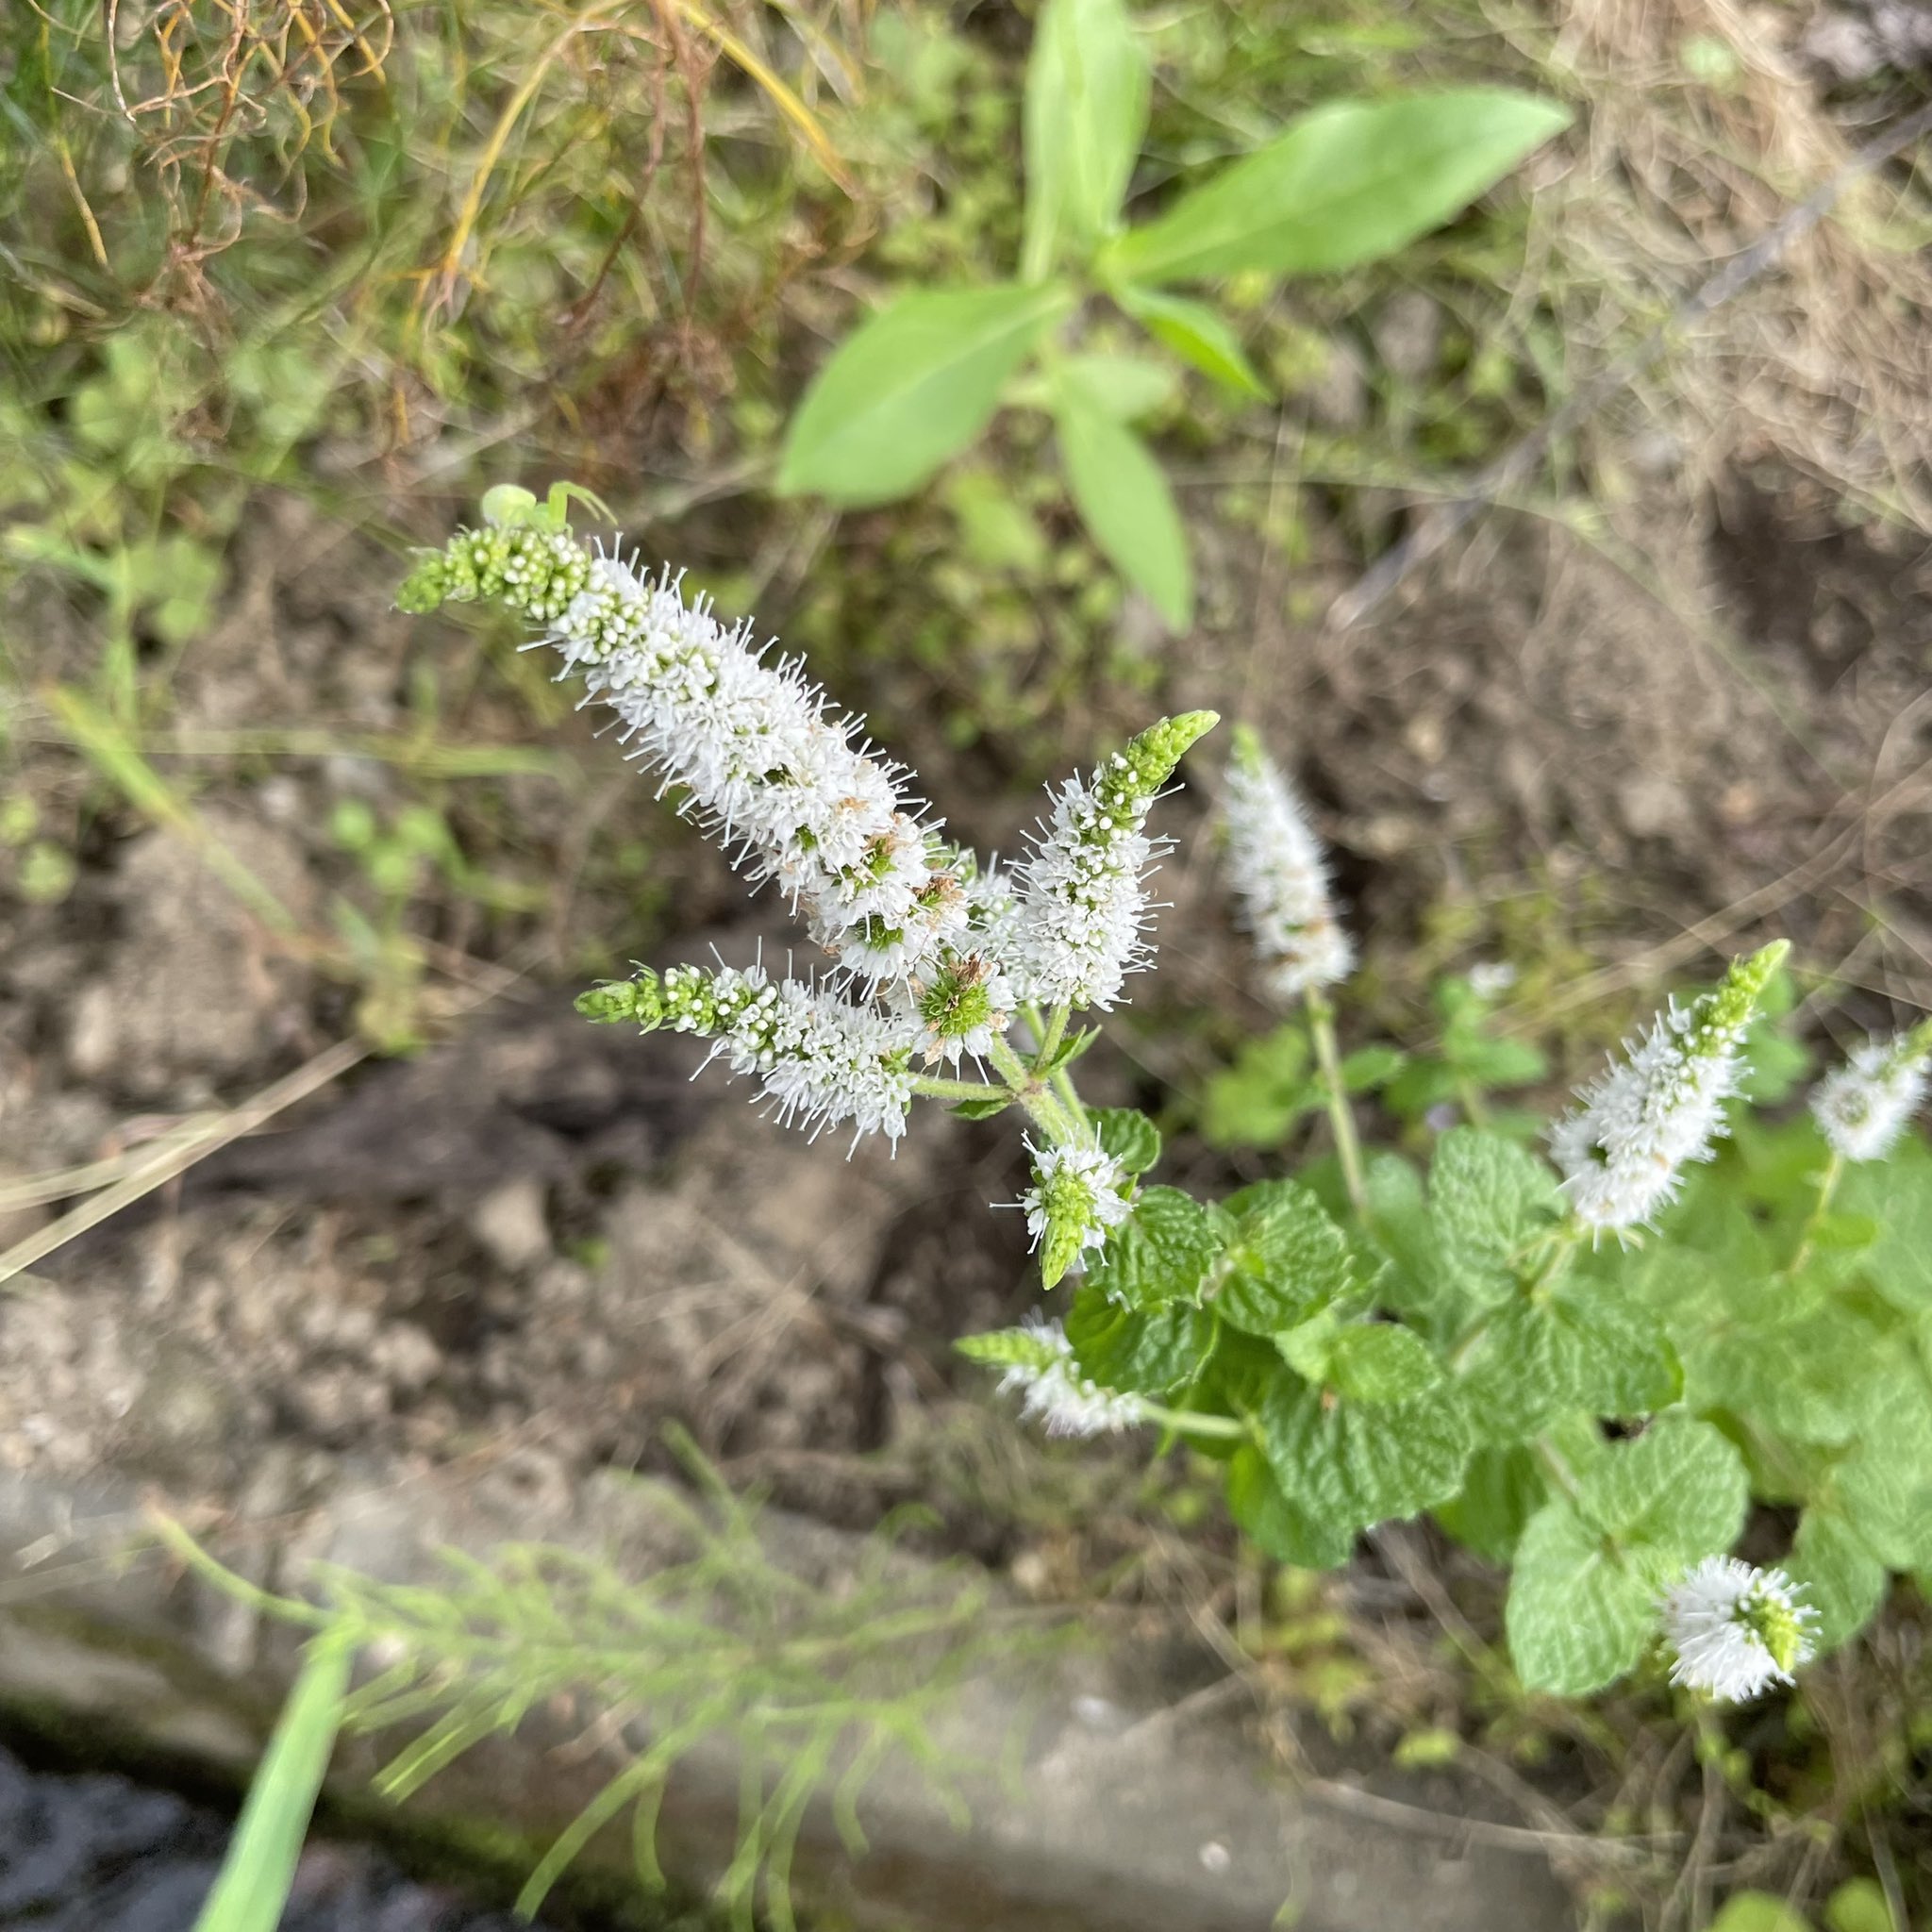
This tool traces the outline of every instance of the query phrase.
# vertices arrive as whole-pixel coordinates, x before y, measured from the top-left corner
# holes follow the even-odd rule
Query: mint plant
[[[961,1342],[1053,1432],[1084,1436],[1146,1425],[1222,1464],[1234,1522],[1272,1557],[1313,1569],[1345,1563],[1364,1530],[1422,1513],[1512,1572],[1505,1622],[1516,1671],[1531,1690],[1582,1696],[1641,1668],[1667,1638],[1678,1680],[1716,1696],[1750,1695],[1857,1633],[1898,1571],[1932,1574],[1932,1150],[1906,1128],[1926,1088],[1932,1024],[1861,1047],[1786,1119],[1760,1117],[1748,1098],[1790,1080],[1794,1045],[1765,1024],[1783,1006],[1783,941],[1733,962],[1718,984],[1667,1008],[1547,1131],[1544,1153],[1482,1125],[1441,1124],[1424,1163],[1361,1135],[1331,998],[1353,960],[1306,814],[1257,740],[1240,736],[1221,810],[1232,884],[1272,991],[1302,1003],[1331,1153],[1211,1202],[1154,1180],[1162,1138],[1143,1114],[1086,1105],[1074,1068],[1133,973],[1148,965],[1149,813],[1183,758],[1217,721],[1206,711],[1161,720],[1058,790],[1024,858],[1003,868],[961,848],[804,671],[617,551],[587,548],[568,529],[569,493],[493,491],[482,523],[422,559],[399,594],[406,609],[483,600],[512,611],[616,717],[631,751],[757,880],[774,880],[825,957],[815,976],[774,975],[759,965],[641,969],[582,996],[588,1018],[696,1034],[785,1121],[896,1141],[922,1098],[974,1120],[1024,1112],[1032,1171],[1021,1205],[1058,1315]],[[1781,1570],[1759,1572],[1731,1557],[1754,1500],[1797,1513]]]
[[[1026,202],[1015,278],[980,288],[903,291],[841,343],[807,391],[789,426],[776,486],[857,507],[908,496],[984,432],[1004,402],[1049,414],[1073,504],[1101,552],[1177,628],[1189,622],[1195,590],[1187,539],[1165,475],[1134,425],[1172,393],[1174,377],[1164,360],[1095,349],[1085,339],[1095,315],[1111,309],[1139,326],[1154,346],[1239,395],[1269,393],[1222,311],[1176,288],[1244,274],[1274,277],[1331,272],[1387,258],[1461,211],[1569,122],[1559,106],[1503,89],[1474,88],[1375,100],[1336,100],[1293,120],[1257,148],[1181,192],[1152,222],[1128,227],[1124,211],[1148,119],[1151,77],[1147,54],[1123,0],[1048,0],[1040,12],[1022,109]]]

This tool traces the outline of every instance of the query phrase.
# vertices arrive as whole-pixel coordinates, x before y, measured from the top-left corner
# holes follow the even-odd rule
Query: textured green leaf
[[[1814,1636],[1820,1652],[1829,1651],[1851,1639],[1870,1621],[1885,1599],[1890,1580],[1886,1566],[1845,1519],[1827,1508],[1807,1508],[1800,1518],[1791,1548],[1782,1566],[1804,1590],[1803,1601],[1819,1613]]]
[[[1676,1399],[1681,1375],[1669,1341],[1646,1309],[1621,1301],[1601,1283],[1572,1281],[1539,1301],[1519,1300],[1491,1312],[1479,1335],[1458,1353],[1457,1374],[1478,1440],[1497,1446],[1530,1440],[1560,1414],[1578,1409],[1605,1418],[1646,1415]]]
[[[1523,1447],[1503,1449],[1478,1448],[1470,1460],[1459,1494],[1435,1508],[1432,1514],[1449,1535],[1488,1560],[1501,1565],[1509,1562],[1528,1520],[1549,1500],[1550,1490],[1533,1453]]]
[[[1552,103],[1504,90],[1470,89],[1383,100],[1331,102],[1296,119],[1270,142],[1181,196],[1158,220],[1122,238],[1105,253],[1102,272],[1124,281],[1158,284],[1257,270],[1280,275],[1330,271],[1388,255],[1457,214],[1570,121],[1567,111]]]
[[[1120,1162],[1127,1173],[1138,1175],[1151,1169],[1159,1159],[1162,1142],[1158,1129],[1145,1114],[1127,1108],[1092,1109],[1090,1116],[1101,1147]]]
[[[1322,1090],[1309,1074],[1310,1049],[1306,1030],[1295,1022],[1244,1045],[1233,1065],[1210,1077],[1204,1093],[1201,1126],[1205,1138],[1215,1147],[1274,1147],[1285,1139],[1297,1121],[1323,1105]]]
[[[1413,1330],[1385,1323],[1349,1324],[1339,1331],[1328,1353],[1330,1385],[1343,1397],[1370,1405],[1411,1401],[1441,1388],[1446,1377],[1435,1353]]]
[[[1176,630],[1190,623],[1193,607],[1193,575],[1186,534],[1166,478],[1146,445],[1125,425],[1093,401],[1079,382],[1062,379],[1054,385],[1053,407],[1061,454],[1074,503],[1094,541],[1121,574],[1146,593],[1166,622]]]
[[[1084,1374],[1107,1388],[1158,1398],[1192,1382],[1214,1350],[1218,1324],[1209,1313],[1182,1302],[1139,1311],[1114,1303],[1091,1278],[1079,1290],[1065,1318],[1065,1330]]]
[[[1121,0],[1050,0],[1038,16],[1024,89],[1023,121],[1026,191],[1022,259],[1024,279],[1040,280],[1064,252],[1084,259],[1119,213],[1145,130],[1149,85],[1148,64]]]
[[[1472,1128],[1459,1126],[1442,1136],[1430,1167],[1428,1191],[1441,1270],[1474,1303],[1494,1304],[1518,1292],[1528,1251],[1558,1220],[1562,1203],[1554,1174],[1541,1160],[1507,1140]]]
[[[1657,1635],[1657,1599],[1667,1581],[1668,1563],[1655,1550],[1618,1551],[1565,1500],[1545,1505],[1524,1526],[1515,1551],[1505,1623],[1512,1660],[1520,1679],[1530,1689],[1566,1696],[1582,1696],[1603,1688],[1638,1665]]]
[[[1747,1483],[1743,1464],[1734,1445],[1710,1424],[1678,1413],[1658,1418],[1641,1437],[1615,1444],[1578,1474],[1576,1507],[1585,1519],[1624,1545],[1653,1547],[1685,1565],[1729,1547],[1741,1529],[1747,1502]]]
[[[966,291],[920,291],[899,295],[844,341],[811,384],[789,425],[775,486],[784,494],[816,493],[844,505],[878,504],[908,494],[975,437],[993,414],[1003,385],[1048,328],[1073,310],[1074,296],[1062,286],[1000,286]]]
[[[1353,1552],[1356,1532],[1336,1523],[1316,1519],[1289,1500],[1278,1484],[1265,1457],[1252,1445],[1244,1445],[1229,1462],[1227,1494],[1231,1516],[1239,1527],[1270,1557],[1307,1569],[1332,1569],[1346,1563]]]
[[[1292,1181],[1271,1181],[1243,1190],[1224,1204],[1235,1229],[1225,1251],[1224,1275],[1212,1302],[1217,1312],[1233,1326],[1249,1333],[1265,1337],[1297,1325],[1346,1295],[1355,1282],[1347,1237],[1306,1187]]]
[[[1227,1238],[1224,1217],[1176,1190],[1157,1185],[1141,1191],[1128,1220],[1113,1232],[1088,1279],[1109,1298],[1138,1309],[1196,1296]]]
[[[1458,1490],[1472,1443],[1459,1404],[1446,1386],[1411,1402],[1361,1404],[1285,1374],[1260,1406],[1257,1417],[1267,1459],[1285,1494],[1310,1518],[1338,1531],[1360,1529],[1391,1518],[1408,1517],[1445,1500]]]
[[[1198,302],[1148,289],[1123,287],[1113,291],[1123,308],[1146,326],[1151,334],[1199,371],[1234,392],[1259,399],[1270,393],[1251,364],[1234,329],[1213,309]]]

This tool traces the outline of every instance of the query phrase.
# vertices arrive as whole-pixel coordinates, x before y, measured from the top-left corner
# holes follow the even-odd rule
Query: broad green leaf
[[[1914,1132],[1884,1161],[1852,1166],[1839,1190],[1836,1206],[1843,1212],[1866,1217],[1879,1224],[1879,1237],[1859,1262],[1859,1271],[1890,1304],[1905,1313],[1932,1312],[1932,1149]]]
[[[1144,591],[1166,622],[1176,630],[1187,626],[1193,609],[1193,579],[1186,535],[1165,476],[1146,446],[1131,430],[1093,402],[1082,385],[1062,380],[1055,385],[1053,403],[1061,454],[1074,505],[1097,545],[1125,578]]]
[[[1284,1562],[1309,1569],[1333,1569],[1346,1563],[1353,1551],[1356,1532],[1346,1526],[1317,1519],[1290,1501],[1275,1479],[1266,1457],[1252,1445],[1243,1445],[1229,1462],[1226,1495],[1235,1524],[1266,1554]]]
[[[1243,1332],[1265,1337],[1296,1326],[1347,1295],[1356,1282],[1347,1238],[1307,1189],[1292,1181],[1272,1181],[1244,1189],[1223,1205],[1234,1226],[1225,1250],[1223,1274],[1211,1305],[1222,1318]]]
[[[1854,1878],[1836,1889],[1824,1906],[1824,1920],[1827,1932],[1909,1932],[1895,1920],[1882,1889],[1874,1879]]]
[[[1555,1175],[1541,1160],[1507,1140],[1469,1127],[1457,1127],[1442,1136],[1429,1172],[1429,1199],[1441,1269],[1449,1281],[1475,1304],[1494,1304],[1519,1292],[1523,1273],[1540,1238],[1555,1226],[1562,1206]]]
[[[1735,1447],[1711,1425],[1678,1413],[1660,1417],[1638,1439],[1617,1443],[1578,1474],[1576,1507],[1582,1516],[1625,1547],[1652,1547],[1684,1566],[1730,1546],[1741,1529],[1747,1500],[1746,1472]]]
[[[1041,281],[1066,252],[1083,260],[1117,220],[1145,128],[1149,89],[1148,63],[1121,0],[1047,0],[1037,20],[1024,89],[1023,122],[1026,194],[1021,270],[1024,281]]]
[[[329,1628],[309,1641],[303,1664],[255,1778],[217,1879],[195,1924],[194,1932],[276,1932],[317,1798],[327,1770],[349,1682],[355,1646],[345,1632]]]
[[[1145,325],[1151,334],[1199,371],[1232,391],[1261,399],[1271,393],[1251,364],[1236,332],[1215,310],[1202,303],[1153,290],[1125,286],[1112,291],[1123,308]]]
[[[1139,1174],[1150,1170],[1159,1159],[1162,1142],[1158,1129],[1145,1114],[1127,1108],[1093,1109],[1090,1115],[1101,1147],[1118,1160],[1128,1174]]]
[[[1819,1614],[1813,1636],[1820,1653],[1828,1652],[1853,1638],[1870,1621],[1885,1599],[1890,1582],[1887,1567],[1845,1519],[1828,1509],[1811,1507],[1801,1515],[1792,1545],[1781,1567],[1803,1590],[1803,1601]]]
[[[1340,1071],[1343,1087],[1349,1093],[1361,1093],[1371,1091],[1384,1085],[1398,1073],[1405,1061],[1405,1056],[1398,1050],[1388,1046],[1372,1045],[1353,1051],[1341,1059]]]
[[[1226,1229],[1220,1214],[1175,1189],[1158,1186],[1142,1189],[1126,1222],[1113,1232],[1088,1279],[1107,1296],[1130,1307],[1142,1308],[1196,1296],[1225,1242]]]
[[[1532,1516],[1517,1542],[1506,1611],[1506,1627],[1512,1662],[1521,1680],[1530,1690],[1578,1697],[1604,1688],[1638,1665],[1657,1636],[1657,1598],[1668,1580],[1656,1551],[1619,1552],[1565,1501],[1556,1500]]]
[[[1446,1386],[1409,1402],[1363,1404],[1284,1374],[1260,1406],[1257,1418],[1269,1465],[1287,1498],[1317,1523],[1340,1533],[1414,1514],[1444,1501],[1458,1491],[1471,1448],[1468,1427],[1453,1391]]]
[[[1549,1500],[1550,1490],[1533,1453],[1524,1447],[1499,1449],[1479,1447],[1471,1457],[1460,1492],[1432,1512],[1446,1533],[1491,1562],[1508,1564],[1528,1520]]]
[[[1415,1400],[1441,1387],[1445,1379],[1441,1363],[1424,1340],[1408,1328],[1384,1323],[1344,1325],[1329,1351],[1329,1374],[1333,1388],[1343,1397],[1368,1404],[1385,1404]]]
[[[1065,1330],[1082,1372],[1103,1386],[1119,1391],[1159,1397],[1192,1382],[1214,1351],[1219,1327],[1212,1315],[1183,1302],[1140,1311],[1119,1306],[1091,1280],[1082,1286],[1065,1318]]]
[[[1456,215],[1569,122],[1569,113],[1556,104],[1505,90],[1470,89],[1383,100],[1331,102],[1298,118],[1272,142],[1185,193],[1158,221],[1126,234],[1106,251],[1101,267],[1110,280],[1157,284],[1255,271],[1281,275],[1326,272],[1389,255]]]
[[[1498,1446],[1526,1441],[1541,1433],[1556,1416],[1576,1409],[1600,1417],[1635,1417],[1652,1412],[1677,1398],[1681,1374],[1674,1352],[1654,1317],[1594,1281],[1572,1280],[1537,1301],[1519,1299],[1488,1312],[1476,1332],[1451,1356],[1479,1441]]]
[[[1164,364],[1141,357],[1111,353],[1088,353],[1069,356],[1062,359],[1058,375],[1059,381],[1077,386],[1095,408],[1121,422],[1133,422],[1161,407],[1174,395],[1177,385],[1174,375]]]
[[[775,484],[781,494],[818,493],[844,506],[885,503],[911,492],[978,434],[997,408],[1001,388],[1041,336],[1074,308],[1076,297],[1062,285],[1000,286],[970,291],[921,291],[901,294],[847,338],[811,384],[790,423]]]

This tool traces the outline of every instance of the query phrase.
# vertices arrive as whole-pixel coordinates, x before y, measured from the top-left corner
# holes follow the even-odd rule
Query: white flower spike
[[[1853,1051],[1846,1064],[1820,1081],[1810,1099],[1811,1111],[1834,1154],[1855,1163],[1883,1159],[1924,1101],[1932,1052],[1932,1021],[1926,1021],[1907,1034],[1888,1041],[1874,1038]]]
[[[1760,1570],[1734,1557],[1708,1557],[1665,1594],[1661,1607],[1666,1638],[1674,1654],[1671,1680],[1736,1703],[1755,1698],[1775,1682],[1791,1683],[1794,1669],[1814,1655],[1817,1611],[1798,1602],[1800,1589],[1781,1569]]]
[[[1647,1224],[1675,1195],[1684,1165],[1707,1158],[1724,1129],[1723,1104],[1735,1090],[1741,1044],[1767,983],[1790,948],[1779,941],[1732,966],[1721,986],[1682,1010],[1674,1006],[1659,1016],[1645,1039],[1627,1047],[1630,1057],[1579,1092],[1583,1105],[1555,1124],[1548,1141],[1574,1215],[1595,1232],[1624,1232]]]
[[[1035,1249],[1041,1252],[1041,1268],[1043,1286],[1051,1290],[1068,1272],[1083,1269],[1089,1253],[1099,1254],[1110,1229],[1125,1219],[1130,1207],[1122,1191],[1127,1178],[1121,1162],[1098,1147],[1049,1146],[1041,1150],[1029,1140],[1025,1143],[1033,1157],[1033,1185],[1020,1197]]]
[[[1144,1421],[1141,1398],[1106,1390],[1081,1374],[1060,1321],[1042,1317],[1036,1310],[1011,1338],[1024,1350],[1023,1358],[1009,1361],[999,1384],[1000,1392],[1021,1391],[1023,1419],[1041,1421],[1048,1436],[1086,1437],[1123,1432]]]
[[[1066,781],[1030,857],[1017,869],[1020,893],[1001,960],[1020,998],[1048,1007],[1107,1009],[1116,1003],[1124,974],[1144,965],[1150,953],[1142,937],[1148,910],[1142,878],[1156,848],[1141,830],[1148,811],[1187,748],[1218,720],[1213,712],[1196,711],[1162,720],[1103,762],[1091,782]]]
[[[1222,814],[1225,836],[1225,867],[1243,924],[1252,935],[1270,995],[1284,1001],[1345,980],[1354,964],[1353,945],[1339,922],[1332,900],[1326,858],[1288,780],[1249,728],[1238,726],[1224,783]]]

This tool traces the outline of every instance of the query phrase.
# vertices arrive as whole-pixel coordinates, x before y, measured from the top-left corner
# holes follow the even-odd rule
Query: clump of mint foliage
[[[1025,204],[1021,257],[1013,279],[977,288],[904,290],[842,342],[810,386],[791,420],[780,458],[778,489],[860,507],[908,496],[984,433],[1003,405],[1049,415],[1069,492],[1095,544],[1177,629],[1191,616],[1195,580],[1186,535],[1162,468],[1134,426],[1173,395],[1177,362],[1240,396],[1268,395],[1224,309],[1184,290],[1240,275],[1307,276],[1385,258],[1457,214],[1569,122],[1561,107],[1505,89],[1472,88],[1373,100],[1335,100],[1294,119],[1248,153],[1185,187],[1151,221],[1129,226],[1124,213],[1147,123],[1151,78],[1147,55],[1123,0],[1048,0],[1040,14],[1024,95]],[[1111,312],[1132,323],[1153,353],[1121,354],[1086,341],[1093,323]]]

